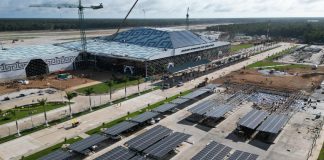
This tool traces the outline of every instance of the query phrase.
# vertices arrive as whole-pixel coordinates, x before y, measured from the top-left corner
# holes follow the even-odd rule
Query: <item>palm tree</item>
[[[68,100],[69,104],[69,108],[70,118],[72,119],[73,118],[72,114],[71,101],[71,100],[77,96],[75,93],[70,92],[66,92],[66,97],[64,97]]]
[[[109,89],[110,99],[110,103],[112,103],[112,86],[113,86],[115,82],[112,80],[107,81],[105,82]]]
[[[85,91],[86,96],[90,96],[89,97],[90,111],[92,111],[91,97],[92,96],[90,95],[94,93],[94,89],[92,88],[87,88]]]
[[[47,98],[44,98],[36,100],[38,101],[39,105],[43,106],[44,115],[45,119],[45,125],[48,126],[49,126],[47,118],[46,107],[47,102]]]
[[[125,99],[127,99],[127,84],[129,80],[127,76],[124,76],[123,79],[125,86],[124,84],[125,88]]]
[[[136,77],[138,84],[138,95],[140,95],[140,82],[142,78],[140,75]]]
[[[12,109],[8,110],[7,113],[8,113],[14,117],[15,119],[16,127],[17,131],[17,135],[20,136],[21,136],[19,127],[18,122],[16,115],[16,110]]]

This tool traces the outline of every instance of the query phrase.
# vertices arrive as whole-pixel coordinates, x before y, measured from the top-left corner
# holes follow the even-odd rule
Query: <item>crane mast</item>
[[[85,28],[84,17],[84,9],[94,9],[92,10],[102,9],[103,7],[102,3],[96,6],[90,6],[86,7],[82,5],[82,0],[78,0],[78,5],[72,4],[68,4],[64,3],[60,4],[45,4],[31,5],[28,7],[39,7],[56,8],[60,9],[63,8],[76,8],[78,9],[79,21],[80,32],[81,48],[81,52],[86,52],[87,50],[87,44]]]
[[[186,30],[189,30],[189,7],[187,8],[186,21]]]
[[[81,50],[82,52],[86,52],[87,48],[86,49],[87,43],[85,30],[84,17],[84,8],[83,8],[81,0],[79,0],[78,12],[79,16],[80,33],[81,46]]]

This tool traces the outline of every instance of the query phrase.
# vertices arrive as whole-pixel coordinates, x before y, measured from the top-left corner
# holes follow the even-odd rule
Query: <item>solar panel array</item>
[[[168,153],[174,149],[179,145],[188,139],[191,135],[186,134],[177,132],[174,133],[158,142],[153,145],[145,150],[144,149],[144,153],[148,154],[149,156],[157,158],[161,158],[165,157]]]
[[[73,153],[62,151],[64,150],[58,149],[60,150],[57,150],[45,156],[40,158],[40,160],[66,160],[73,156]]]
[[[125,143],[129,148],[134,149],[138,151],[142,151],[144,150],[158,141],[171,134],[172,132],[172,130],[168,128],[159,125],[155,127],[140,135],[130,140]]]
[[[148,159],[142,156],[138,155],[134,157],[129,160],[148,160]]]
[[[190,93],[182,97],[182,98],[189,99],[193,99],[206,93],[210,91],[208,90],[197,90],[195,91]]]
[[[202,115],[203,115],[217,105],[212,101],[206,101],[204,102],[199,104],[189,109],[188,111],[195,114]]]
[[[136,155],[136,152],[134,152],[124,147],[120,146],[117,147],[106,153],[96,158],[95,160],[128,160]]]
[[[225,114],[235,108],[235,106],[226,105],[222,105],[217,107],[216,107],[213,109],[207,112],[206,115],[208,117],[215,118],[219,118],[224,117]]]
[[[258,157],[258,155],[252,154],[250,153],[237,150],[229,157],[229,159],[227,160],[256,160]]]
[[[182,98],[178,98],[174,100],[169,103],[178,104],[179,105],[187,102],[191,100],[189,99]]]
[[[194,160],[223,160],[229,153],[229,152],[233,149],[222,144],[218,143],[214,141],[213,141],[210,143],[202,150],[191,159]]]
[[[108,137],[98,134],[95,134],[82,140],[75,143],[71,144],[68,148],[77,152],[83,153],[82,152],[85,150],[103,141],[108,139]]]
[[[118,124],[113,126],[114,127],[109,128],[103,132],[109,135],[112,135],[113,136],[121,134],[121,133],[130,129],[133,128],[133,127],[138,125],[138,123],[126,121],[122,122]]]
[[[177,107],[177,104],[167,103],[168,104],[164,104],[154,109],[153,110],[153,111],[161,113],[163,113],[173,109]]]
[[[241,119],[240,120],[238,123],[239,125],[252,129],[256,129],[256,128],[269,114],[267,112],[255,109],[254,109],[251,111]]]
[[[272,114],[256,129],[259,131],[266,132],[275,134],[279,133],[279,132],[284,126],[288,121],[288,119],[289,119],[287,115]]]
[[[135,117],[130,120],[131,121],[139,123],[147,122],[146,121],[151,119],[159,115],[159,113],[153,112],[145,112]]]

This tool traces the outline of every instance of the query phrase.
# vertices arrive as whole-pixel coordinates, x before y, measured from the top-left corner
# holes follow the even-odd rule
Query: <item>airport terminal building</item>
[[[81,67],[94,66],[99,69],[110,70],[114,72],[120,72],[130,74],[140,74],[144,76],[148,76],[161,73],[175,73],[187,68],[205,64],[225,56],[229,54],[230,43],[226,42],[214,41],[194,33],[186,30],[182,30],[147,28],[134,28],[112,36],[105,36],[88,39],[87,44],[87,53],[80,53],[81,49],[80,41],[76,41],[50,45],[46,45],[28,46],[12,48],[0,51],[0,81],[18,79],[51,73],[57,71],[77,69]]]

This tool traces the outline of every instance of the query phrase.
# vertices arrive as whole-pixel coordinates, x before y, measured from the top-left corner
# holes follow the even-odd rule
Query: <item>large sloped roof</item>
[[[209,43],[213,42],[211,40],[203,38],[198,35],[186,30],[175,30],[167,29],[139,28],[135,28],[120,33],[116,36],[113,39],[113,41],[124,43],[132,44],[142,46],[158,48],[174,49],[179,48]]]

